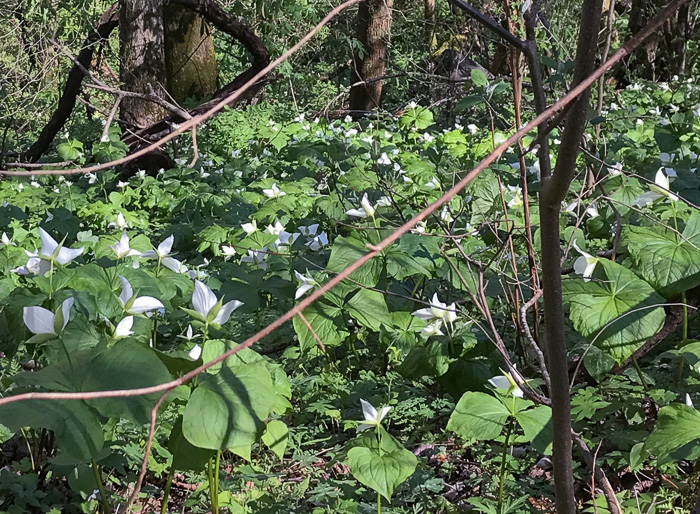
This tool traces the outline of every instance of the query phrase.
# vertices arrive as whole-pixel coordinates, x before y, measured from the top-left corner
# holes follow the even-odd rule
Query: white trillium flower
[[[384,165],[391,165],[391,161],[386,153],[382,153],[380,157],[377,161],[377,164]]]
[[[123,318],[118,324],[115,329],[114,334],[114,338],[118,338],[127,337],[133,334],[132,327],[133,327],[134,317],[131,315]]]
[[[257,223],[254,219],[251,223],[246,223],[242,225],[241,226],[245,233],[249,235],[257,231],[258,230]]]
[[[202,353],[202,349],[201,345],[197,344],[189,351],[188,356],[189,358],[195,361],[200,359]]]
[[[357,426],[357,434],[365,430],[375,427],[380,426],[383,419],[384,419],[391,408],[390,406],[385,406],[378,410],[368,402],[363,399],[360,400],[362,406],[364,422]]]
[[[312,237],[316,235],[319,227],[319,224],[311,224],[313,225],[305,226],[299,226],[297,230],[303,235],[307,237]]]
[[[274,182],[270,189],[263,189],[263,193],[266,197],[271,198],[278,198],[286,195],[286,193],[280,190],[276,184]]]
[[[346,215],[350,216],[363,218],[368,217],[374,218],[375,214],[375,209],[372,205],[368,198],[367,194],[365,193],[362,198],[361,201],[362,208],[358,209],[353,209],[346,211]]]
[[[283,225],[278,221],[276,221],[274,226],[270,224],[271,225],[268,225],[266,229],[269,233],[274,235],[278,235],[285,230],[285,226]]]
[[[310,241],[305,244],[313,251],[317,251],[322,248],[329,244],[329,241],[326,233],[322,231],[322,233],[315,237]]]
[[[157,249],[153,250],[149,250],[142,253],[142,256],[146,258],[156,258],[161,259],[165,258],[169,256],[172,249],[173,244],[174,240],[174,235],[171,235],[163,241],[158,245]]]
[[[645,206],[661,198],[668,197],[668,199],[675,202],[679,199],[676,195],[670,192],[670,181],[669,176],[665,173],[663,168],[660,168],[657,172],[655,178],[655,184],[650,186],[650,191],[644,193],[637,198],[634,205],[641,207]]]
[[[443,208],[440,215],[440,219],[444,222],[449,225],[451,225],[454,220],[447,205],[443,207]]]
[[[132,286],[126,278],[122,276],[118,276],[122,284],[122,290],[119,299],[121,305],[124,311],[128,314],[140,314],[164,308],[164,305],[156,298],[149,296],[138,297],[134,294]]]
[[[421,330],[421,335],[422,333],[425,337],[438,336],[445,334],[441,331],[442,323],[443,323],[441,319],[433,319],[432,322],[427,325]]]
[[[216,296],[213,292],[207,285],[196,279],[192,300],[192,304],[195,310],[200,316],[200,320],[207,324],[211,324],[219,326],[227,322],[232,312],[243,304],[242,302],[235,300],[230,301],[223,305],[223,300],[218,300]]]
[[[221,248],[225,260],[227,260],[232,257],[236,255],[236,251],[234,247],[226,245],[222,245]]]
[[[520,186],[508,186],[508,189],[512,195],[511,200],[506,204],[510,208],[520,208],[524,206],[522,195],[522,190]]]
[[[295,270],[294,272],[297,279],[301,281],[301,285],[297,289],[295,295],[295,299],[299,299],[301,297],[315,286],[319,284],[311,277],[307,277]]]
[[[511,372],[493,377],[487,381],[489,384],[496,389],[505,390],[510,394],[518,398],[522,398],[524,396],[522,390],[515,381]],[[523,381],[522,377],[518,376],[519,380]]]
[[[4,231],[0,237],[0,247],[7,246],[15,246],[17,245],[13,242],[11,240],[7,235]]]
[[[65,265],[83,253],[84,247],[73,249],[63,247],[63,242],[59,243],[48,234],[43,228],[39,228],[39,232],[41,241],[41,251],[38,253],[31,253],[25,250],[25,252],[30,259],[35,258],[42,260],[39,264],[39,275],[42,275],[50,269],[50,263],[55,262],[61,265]],[[29,261],[27,267],[29,270]]]
[[[135,256],[140,256],[141,252],[131,249],[129,243],[129,238],[126,232],[123,232],[121,237],[119,241],[113,245],[108,246],[115,254],[118,259],[126,257]]]
[[[129,227],[128,226],[122,213],[119,213],[117,217],[117,221],[116,222],[112,222],[108,224],[108,228],[113,227],[115,227],[121,230],[125,230]]]
[[[457,319],[456,306],[455,302],[451,303],[448,307],[447,303],[440,302],[436,292],[431,299],[429,308],[419,309],[411,314],[422,320],[429,322],[435,319],[449,323],[453,323]],[[436,330],[439,330],[439,325]]]
[[[54,313],[42,307],[34,306],[24,307],[23,312],[23,319],[28,329],[34,334],[38,335],[43,334],[58,335],[66,326],[69,320],[69,312],[74,302],[74,298],[68,298],[62,304],[58,311]]]
[[[583,276],[584,281],[589,281],[592,275],[599,258],[593,256],[590,254],[581,250],[578,246],[575,240],[573,242],[573,246],[581,256],[576,260],[573,267],[576,273]]]
[[[249,263],[256,264],[259,269],[266,270],[267,266],[267,262],[264,262],[268,254],[267,247],[263,247],[260,251],[248,250],[248,255],[241,257],[241,263]]]

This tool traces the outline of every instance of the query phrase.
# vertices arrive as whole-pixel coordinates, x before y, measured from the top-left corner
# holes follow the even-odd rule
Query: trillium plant
[[[211,289],[205,284],[199,280],[195,280],[194,291],[192,297],[192,303],[193,309],[183,309],[195,319],[204,325],[204,336],[206,340],[209,326],[219,329],[222,325],[228,321],[233,311],[240,307],[243,303],[236,300],[232,300],[224,304],[222,299],[218,299]]]

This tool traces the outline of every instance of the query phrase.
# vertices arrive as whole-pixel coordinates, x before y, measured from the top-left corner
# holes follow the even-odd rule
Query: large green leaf
[[[389,249],[386,256],[387,262],[387,273],[400,281],[410,276],[419,274],[430,277],[433,270],[442,263],[443,259],[440,256],[440,251],[438,242],[436,238],[426,237],[416,234],[404,234],[399,240],[398,244]]]
[[[200,448],[193,445],[185,438],[182,429],[182,417],[179,417],[171,431],[168,441],[168,449],[171,453],[173,457],[172,464],[173,468],[178,470],[199,472],[203,471],[207,463],[215,452],[213,450]]]
[[[368,253],[365,243],[351,236],[349,237],[340,236],[334,240],[327,268],[331,271],[336,272],[340,272],[344,270],[367,253]],[[382,271],[382,264],[380,259],[374,258],[352,273],[349,278],[369,287],[373,287],[377,285]]]
[[[261,439],[264,444],[269,448],[282,460],[288,441],[288,428],[286,424],[280,420],[271,420],[267,425],[266,430]]]
[[[575,329],[590,341],[594,341],[597,346],[608,353],[619,363],[628,358],[647,340],[658,332],[663,326],[665,315],[663,308],[665,301],[648,283],[638,277],[630,270],[614,262],[601,258],[597,265],[592,279],[587,282],[579,278],[562,281],[564,300],[570,304],[570,318]]]
[[[18,385],[25,386],[37,385],[47,389],[63,391],[102,391],[120,389],[132,389],[157,385],[169,381],[171,376],[166,367],[150,348],[132,341],[124,340],[109,348],[102,347],[74,353],[70,358],[36,372],[17,375],[14,380]],[[104,398],[93,400],[86,402],[104,416],[118,418],[123,417],[139,423],[146,423],[150,418],[150,410],[162,393],[129,397]]]
[[[624,233],[630,255],[643,277],[663,295],[667,298],[700,285],[700,213],[693,211],[680,238],[674,231],[658,227],[627,227]]]
[[[337,307],[330,306],[322,302],[316,302],[303,311],[304,316],[316,334],[326,347],[338,346],[350,334],[341,327],[341,319],[338,315],[340,311]],[[303,351],[307,351],[317,345],[317,342],[313,335],[299,317],[295,317],[293,321],[293,325],[300,342],[300,346]]]
[[[186,405],[183,417],[183,432],[188,441],[197,447],[220,450],[236,447],[252,445],[265,431],[265,421],[274,406],[275,390],[267,368],[261,363],[239,365],[234,368],[223,367],[218,374],[201,376],[201,381]]]
[[[393,493],[398,486],[414,473],[417,463],[417,459],[413,453],[406,449],[389,434],[381,428],[381,443],[377,442],[376,435],[372,433],[361,438],[359,442],[366,443],[352,448],[348,451],[348,465],[353,476],[361,483],[374,490],[390,501]]]
[[[392,319],[387,307],[385,298],[383,294],[376,291],[362,288],[346,303],[349,314],[354,318],[362,325],[375,331],[379,331],[383,325],[388,326],[392,326]]]
[[[82,401],[28,400],[7,404],[0,406],[0,422],[11,430],[16,431],[23,427],[44,428],[53,431],[56,439],[57,447],[64,451],[79,462],[85,462],[97,457],[103,446],[104,439],[102,427],[93,410]]]
[[[551,408],[547,406],[542,405],[520,411],[515,414],[516,420],[523,430],[525,434],[525,440],[532,443],[533,448],[542,453],[547,454],[551,454],[552,438],[552,415]]]
[[[433,341],[414,348],[413,347],[397,370],[400,373],[407,378],[416,380],[424,376],[438,377],[446,373],[449,368],[449,363],[448,350],[445,343],[437,341]]]
[[[485,393],[477,392],[467,392],[460,399],[447,424],[447,429],[453,431],[464,440],[488,440],[496,438],[501,432],[510,413],[508,409],[496,398]]]
[[[658,414],[657,422],[653,432],[644,443],[644,451],[648,454],[662,458],[688,443],[700,438],[700,412],[691,407],[681,404],[673,404],[661,408]]]

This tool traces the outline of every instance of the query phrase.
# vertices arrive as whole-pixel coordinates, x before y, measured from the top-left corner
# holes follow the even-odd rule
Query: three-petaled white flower
[[[241,263],[252,263],[256,264],[259,269],[266,270],[268,264],[264,261],[268,254],[267,247],[262,247],[259,251],[249,250],[247,255],[241,258]]]
[[[295,270],[294,272],[297,278],[297,279],[301,281],[301,285],[297,289],[295,295],[295,299],[298,299],[315,286],[319,284],[310,276],[308,277],[303,275]]]
[[[227,260],[232,257],[236,255],[236,251],[234,247],[226,245],[222,245],[221,249],[224,256],[224,259]]]
[[[33,334],[40,335],[44,334],[53,335],[58,335],[65,327],[69,320],[69,312],[74,302],[74,298],[68,298],[62,304],[58,311],[54,313],[42,307],[34,306],[24,307],[23,312],[23,319],[27,327]]]
[[[491,386],[497,389],[506,390],[510,394],[518,398],[523,398],[523,392],[514,379],[512,373],[508,372],[491,378],[487,381]],[[518,378],[522,383],[524,380],[517,370],[515,372],[518,376]]]
[[[384,419],[391,408],[390,406],[385,406],[378,410],[368,402],[363,399],[360,400],[362,406],[364,421],[357,426],[357,433],[358,433],[371,428],[380,426],[383,419]]]
[[[320,235],[315,236],[312,240],[307,242],[305,246],[309,247],[312,251],[316,251],[328,245],[329,241],[326,233],[322,231]]]
[[[351,209],[346,211],[346,215],[350,216],[363,218],[368,217],[375,218],[375,208],[368,199],[366,192],[362,197],[361,202],[362,208],[358,209]]]
[[[248,235],[253,233],[257,231],[258,229],[256,220],[254,220],[250,223],[245,223],[241,225],[241,227],[244,231]]]
[[[126,232],[123,232],[121,237],[119,241],[113,245],[108,246],[116,255],[118,259],[131,256],[140,256],[141,252],[130,248],[129,238]]]
[[[0,247],[9,246],[15,246],[17,245],[13,242],[11,240],[7,235],[4,231],[0,237]]]
[[[319,224],[311,224],[313,225],[305,226],[299,226],[297,230],[303,235],[307,237],[312,237],[316,235],[319,227]]]
[[[128,314],[140,314],[164,308],[164,305],[156,298],[148,296],[137,297],[129,281],[124,276],[118,276],[122,284],[122,290],[118,298],[123,310]]]
[[[174,235],[171,235],[160,243],[156,249],[147,251],[142,253],[141,256],[145,258],[157,258],[159,264],[162,264],[173,271],[182,273],[181,269],[183,265],[176,259],[170,257],[172,248],[174,241]]]
[[[641,207],[648,205],[658,199],[666,197],[670,200],[675,202],[679,199],[676,195],[670,192],[670,178],[661,167],[657,172],[655,178],[655,184],[649,184],[650,191],[644,193],[637,198],[634,205]]]
[[[273,183],[270,189],[263,189],[263,193],[266,197],[271,198],[279,198],[286,195],[286,193],[280,190],[276,183]]]
[[[243,304],[241,301],[233,300],[223,304],[223,299],[219,300],[210,288],[206,284],[196,279],[192,299],[192,304],[195,311],[187,310],[194,317],[207,325],[212,325],[217,328],[227,322],[232,312]]]
[[[585,281],[589,281],[592,275],[599,258],[593,256],[590,254],[581,250],[578,246],[575,240],[573,242],[573,246],[581,256],[576,260],[573,267],[577,274],[582,275]]]
[[[40,276],[44,274],[51,269],[52,263],[57,263],[61,265],[65,265],[83,253],[84,247],[73,249],[63,247],[63,240],[60,244],[48,234],[43,228],[39,228],[39,232],[41,241],[41,251],[38,253],[32,253],[25,250],[29,260],[26,266],[27,270],[35,269]],[[40,262],[34,261],[31,259],[40,259]],[[38,263],[38,268],[35,267]]]
[[[116,222],[111,222],[108,224],[108,228],[113,227],[115,227],[120,230],[125,230],[129,227],[128,226],[122,213],[118,213]]]
[[[420,331],[426,338],[434,335],[444,335],[441,330],[443,323],[451,324],[457,319],[456,304],[454,302],[449,305],[440,301],[436,292],[430,302],[430,307],[417,310],[411,314],[428,323],[429,324]]]

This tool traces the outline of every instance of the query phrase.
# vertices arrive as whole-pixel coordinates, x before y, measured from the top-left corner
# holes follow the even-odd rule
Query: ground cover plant
[[[0,509],[4,512],[155,512],[310,513],[563,512],[568,500],[581,512],[690,512],[698,497],[700,356],[696,310],[700,300],[700,180],[697,175],[700,146],[700,87],[689,73],[660,81],[633,77],[628,86],[601,83],[604,102],[594,111],[584,102],[569,108],[565,123],[537,136],[534,131],[499,155],[491,152],[543,110],[513,76],[495,75],[473,65],[448,103],[387,79],[385,97],[401,108],[329,115],[315,105],[338,91],[319,79],[308,98],[271,101],[224,111],[179,138],[172,162],[142,169],[109,166],[94,172],[51,174],[11,161],[0,185],[0,443]],[[42,158],[78,166],[109,162],[131,153],[133,129],[112,122],[117,109],[90,120],[75,115]],[[561,406],[555,396],[560,371],[551,342],[551,294],[561,294],[566,413],[572,495],[561,500]],[[581,73],[581,51],[575,61],[541,55],[550,91],[565,93]],[[286,44],[296,10],[276,33],[267,13],[257,28],[273,53]],[[272,332],[278,319],[367,256],[377,254]],[[573,173],[554,209],[541,199],[552,198],[549,164],[562,177],[570,159]],[[487,157],[493,161],[429,216],[424,212]],[[271,90],[282,97],[310,77],[284,68]],[[398,31],[395,62],[415,58],[408,34]],[[554,253],[559,291],[552,293],[547,280]],[[390,243],[384,241],[415,216],[424,217]],[[9,136],[16,143],[38,136],[36,128]],[[569,147],[579,111],[581,144]],[[321,44],[337,45],[342,37],[321,32]],[[232,64],[221,72],[234,83],[241,70]],[[198,373],[198,367],[234,350],[233,354]],[[101,392],[136,389],[142,394],[106,395]],[[517,12],[510,21],[531,30]],[[562,42],[577,39],[562,29]]]

